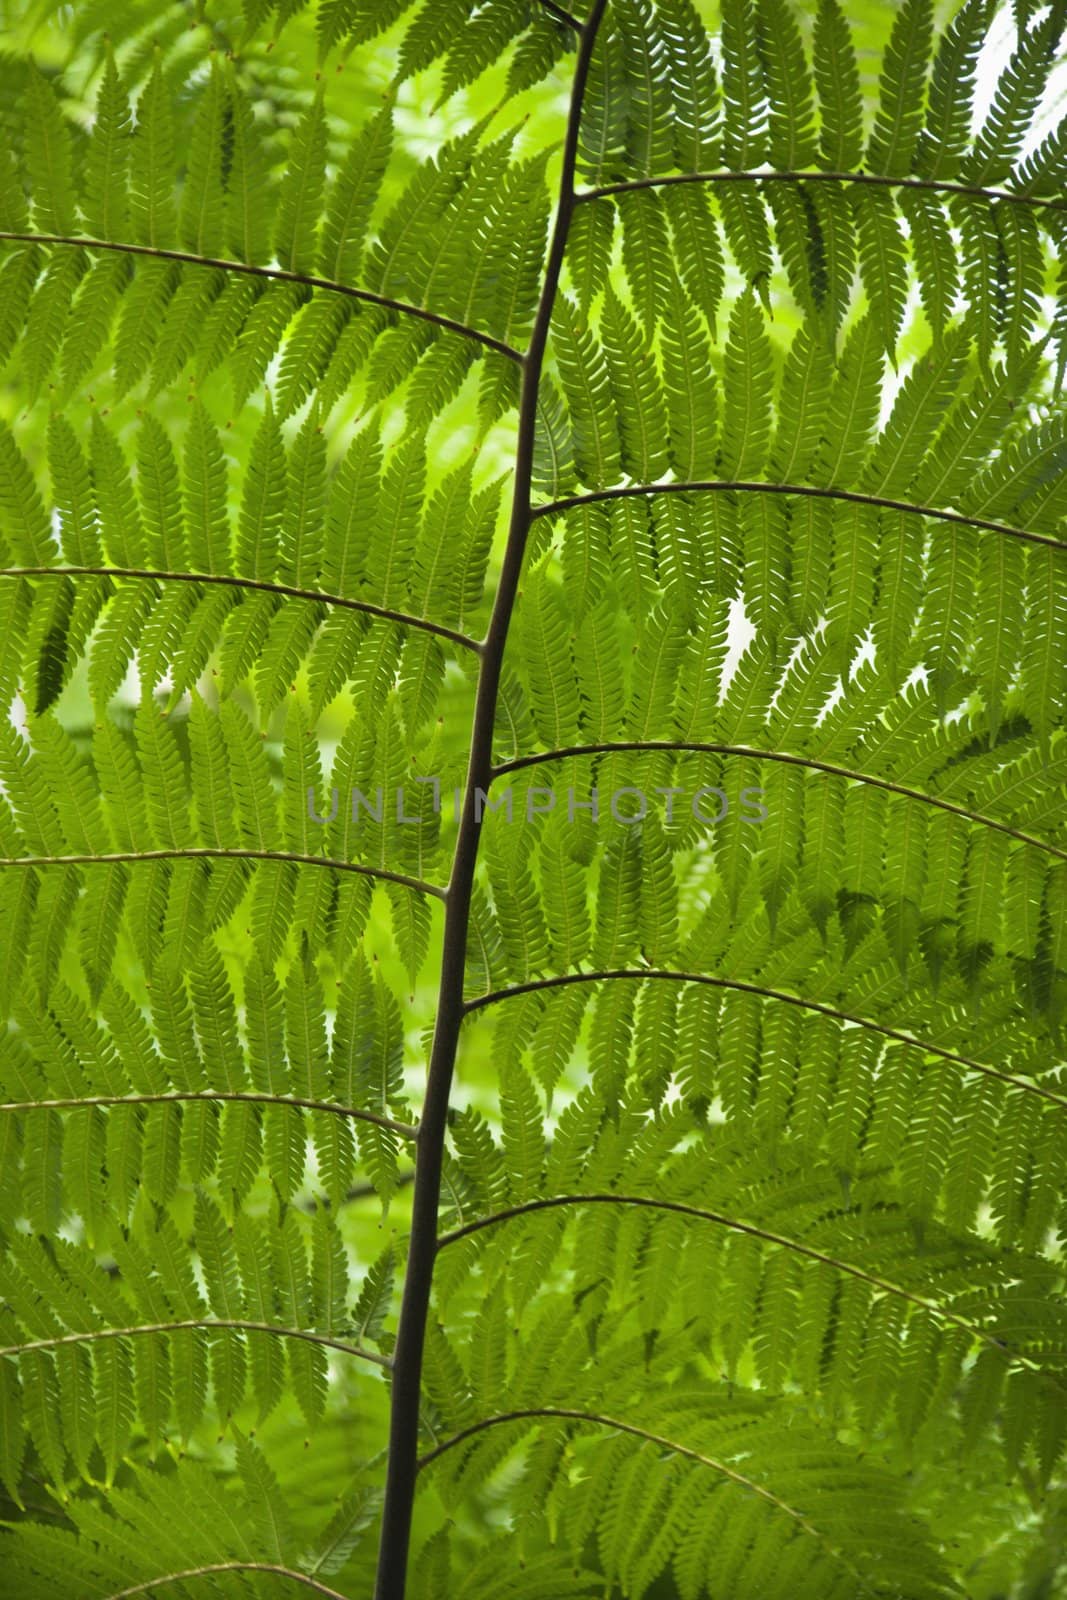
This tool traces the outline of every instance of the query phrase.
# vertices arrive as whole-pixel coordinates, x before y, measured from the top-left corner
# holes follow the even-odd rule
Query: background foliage
[[[492,755],[515,809],[485,818],[470,909],[461,1047],[451,1096],[424,1362],[412,1597],[1051,1597],[1065,1593],[1067,1315],[1063,1295],[1067,840],[1063,825],[1067,607],[1067,263],[1062,5],[610,0],[595,29],[543,0],[297,0],[0,6],[0,626],[1,952],[0,1591],[15,1597],[373,1592],[399,1307],[411,1235],[411,1177],[442,963],[443,913],[486,636],[518,532],[525,552],[496,705]],[[713,827],[656,804],[638,825],[566,815],[566,792],[723,788],[731,807]],[[589,55],[571,212],[563,131],[581,52]],[[559,214],[567,237],[558,294],[543,294],[551,233]],[[349,794],[386,791],[383,821],[351,820]],[[523,469],[522,394],[538,403],[532,472]],[[526,789],[551,785],[557,809],[527,820]],[[761,787],[768,819],[750,826],[738,799]],[[551,310],[544,367],[521,358]],[[420,827],[398,821],[390,795],[403,782]]]

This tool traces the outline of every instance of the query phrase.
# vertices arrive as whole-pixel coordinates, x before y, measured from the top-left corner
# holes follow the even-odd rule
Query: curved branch
[[[325,1600],[350,1600],[346,1596],[320,1582],[312,1576],[279,1564],[236,1559],[207,1564],[163,1575],[138,1583],[107,1596],[104,1600],[128,1600],[168,1584],[230,1572],[245,1572],[272,1575],[293,1581],[314,1592]]]
[[[418,1464],[421,1471],[455,1446],[493,1427],[511,1422],[544,1418],[576,1421],[617,1430],[716,1471],[757,1496],[792,1519],[799,1528],[814,1538],[857,1579],[866,1594],[872,1592],[860,1573],[847,1559],[802,1513],[768,1489],[724,1462],[631,1423],[596,1412],[562,1407],[530,1407],[492,1416],[470,1425],[444,1441],[421,1457]]]
[[[621,979],[689,982],[753,995],[817,1013],[837,1022],[856,1026],[945,1060],[965,1070],[988,1077],[1044,1099],[1067,1111],[1067,1098],[1049,1089],[883,1023],[844,1011],[828,1004],[748,981],[685,971],[636,967],[565,974],[532,980],[478,996],[465,1002],[464,1013],[470,1015],[490,1005],[526,994],[574,985]]]
[[[820,760],[778,751],[763,750],[747,746],[688,741],[665,740],[661,741],[623,741],[571,746],[509,760],[494,767],[493,778],[555,760],[615,753],[702,753],[772,761],[843,778],[924,803],[1000,832],[1024,844],[1039,849],[1060,860],[1067,861],[1067,850],[980,812],[973,811],[947,799],[867,773]]]
[[[932,1315],[961,1329],[974,1339],[985,1343],[1004,1356],[1036,1371],[1043,1370],[1040,1364],[1013,1350],[997,1337],[936,1302],[866,1270],[799,1241],[715,1211],[685,1203],[641,1196],[606,1193],[596,1193],[535,1199],[468,1222],[440,1236],[438,1249],[500,1223],[528,1214],[575,1205],[621,1205],[664,1211],[714,1223],[727,1229],[783,1248],[864,1282],[881,1291],[907,1301]]]
[[[409,1140],[417,1139],[417,1127],[368,1110],[315,1099],[256,1092],[207,1090],[84,1096],[41,1099],[0,1103],[0,1113],[22,1113],[37,1110],[56,1110],[100,1107],[197,1103],[233,1103],[280,1106],[327,1113],[367,1122],[392,1131]]]
[[[462,632],[424,618],[357,599],[301,587],[234,575],[168,571],[144,568],[78,565],[58,567],[37,566],[0,568],[0,578],[76,577],[87,576],[122,578],[219,586],[292,598],[355,611],[383,620],[431,633],[477,653],[482,649],[480,643]]]
[[[948,510],[938,509],[910,502],[840,488],[755,481],[699,480],[690,482],[671,482],[643,485],[627,485],[586,492],[536,506],[531,513],[535,518],[564,512],[575,507],[618,499],[676,493],[715,492],[758,492],[776,495],[791,495],[857,504],[907,513],[999,534],[1037,545],[1067,552],[1067,542],[1052,536]]]
[[[88,250],[102,250],[201,267],[332,292],[422,320],[479,343],[516,362],[522,362],[522,354],[505,342],[444,315],[380,294],[319,277],[280,268],[273,268],[160,247],[85,237],[32,232],[0,231],[0,242],[6,242],[76,247]]]
[[[234,859],[277,862],[324,867],[395,883],[443,901],[448,897],[446,889],[398,872],[328,857],[314,856],[295,851],[197,846],[95,854],[69,854],[0,858],[0,867],[38,867],[127,863],[133,864],[147,861],[193,859]]]
[[[579,192],[576,199],[583,201],[650,188],[699,183],[829,182],[939,192],[1058,211],[1067,211],[1067,202],[995,188],[930,179],[891,177],[880,174],[822,171],[724,171],[655,176],[610,184]]]
[[[580,33],[583,25],[577,18],[562,6],[556,3],[556,0],[538,0],[544,9],[559,21],[565,24]]]
[[[304,1341],[352,1355],[387,1369],[393,1365],[389,1357],[311,1330],[295,1329],[247,1319],[185,1319],[176,1321],[72,1332],[0,1348],[0,1357],[17,1357],[23,1354],[46,1351],[71,1345],[144,1335],[159,1335],[184,1331],[229,1331],[262,1333]]]

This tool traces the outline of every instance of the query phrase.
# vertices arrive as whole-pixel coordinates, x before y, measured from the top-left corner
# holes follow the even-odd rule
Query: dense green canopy
[[[1067,408],[1067,123],[1064,119],[1066,4],[841,0],[318,0],[7,0],[0,7],[0,1511],[0,1596],[26,1600],[319,1595],[344,1600],[859,1600],[1062,1600],[1067,1594],[1067,1208]]]

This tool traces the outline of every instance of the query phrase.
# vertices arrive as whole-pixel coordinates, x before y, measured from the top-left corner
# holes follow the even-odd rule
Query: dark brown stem
[[[689,482],[669,482],[660,484],[619,486],[575,495],[534,507],[534,517],[558,514],[579,506],[632,497],[649,497],[662,494],[708,492],[757,492],[775,495],[791,495],[864,505],[912,514],[1003,535],[1027,542],[1067,552],[1067,542],[1051,536],[956,512],[840,488],[755,481],[702,480]]]
[[[442,887],[387,869],[291,851],[244,848],[201,847],[197,846],[95,854],[70,854],[0,858],[0,868],[11,867],[46,868],[52,866],[88,865],[123,863],[134,864],[147,861],[195,859],[235,859],[278,862],[323,867],[396,883],[440,900],[446,900],[447,891]]]
[[[607,0],[595,0],[588,20],[580,30],[563,156],[556,214],[529,346],[524,359],[518,417],[513,496],[508,532],[492,614],[483,647],[472,726],[465,800],[457,836],[448,893],[436,1017],[416,1154],[411,1233],[394,1361],[388,1465],[374,1600],[404,1600],[417,1469],[422,1360],[436,1248],[437,1222],[450,1091],[465,1009],[463,996],[472,892],[482,824],[476,791],[488,789],[492,774],[492,744],[503,658],[532,519],[531,492],[538,394],[545,352],[574,205],[574,186],[582,105],[598,30]]]
[[[842,183],[935,192],[1067,212],[1067,202],[1006,190],[932,179],[893,177],[879,174],[821,171],[725,171],[655,176],[601,186],[579,193],[578,200],[583,201],[645,189],[686,184],[801,182]]]
[[[367,1122],[389,1130],[408,1140],[415,1140],[418,1128],[372,1111],[315,1099],[256,1092],[207,1090],[84,1096],[41,1099],[0,1103],[0,1113],[23,1113],[38,1110],[53,1110],[193,1103],[230,1103],[279,1106],[332,1114]]]
[[[490,1005],[526,994],[581,984],[627,979],[693,983],[749,994],[819,1014],[837,1022],[857,1026],[951,1063],[965,1070],[993,1079],[1044,1099],[1067,1111],[1067,1097],[1034,1083],[893,1027],[830,1005],[752,982],[712,975],[674,970],[635,967],[564,974],[532,980],[475,997],[465,1003],[465,1014],[472,1014]]]
[[[297,599],[355,611],[383,620],[431,633],[475,652],[481,651],[479,642],[459,631],[423,618],[358,599],[275,582],[227,574],[210,574],[100,565],[96,566],[33,567],[0,568],[0,578],[78,577],[91,576],[219,586]]]
[[[745,746],[689,741],[665,740],[661,741],[616,741],[598,744],[578,745],[517,758],[498,764],[494,769],[494,779],[544,763],[562,759],[619,753],[703,753],[776,762],[853,781],[932,806],[975,823],[988,827],[1061,860],[1067,861],[1067,850],[982,813],[971,810],[946,799],[871,774],[808,757]]]
[[[582,24],[577,18],[554,0],[539,0],[545,10],[558,20],[580,33],[582,29]]]
[[[88,250],[102,250],[222,271],[334,293],[410,316],[458,334],[520,363],[522,355],[507,343],[455,320],[423,308],[370,291],[315,276],[280,268],[273,268],[160,247],[70,235],[29,232],[0,231],[0,242],[7,242],[76,247]]]

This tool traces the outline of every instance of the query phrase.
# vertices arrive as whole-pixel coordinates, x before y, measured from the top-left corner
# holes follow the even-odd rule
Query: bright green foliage
[[[1066,6],[918,0],[608,0],[590,19],[547,0],[268,0],[61,5],[7,5],[0,51],[0,1008],[0,1597],[111,1600],[140,1593],[400,1598],[375,1584],[400,1310],[412,1238],[411,1180],[434,1021],[466,1002],[448,1116],[424,1362],[408,1600],[859,1600],[1056,1600],[1067,1595],[1067,1055],[1067,408],[1067,124],[1059,120]],[[442,958],[442,902],[456,906],[457,808],[504,619],[506,636],[462,968]],[[579,121],[561,159],[567,96]],[[509,555],[522,562],[511,616]]]

